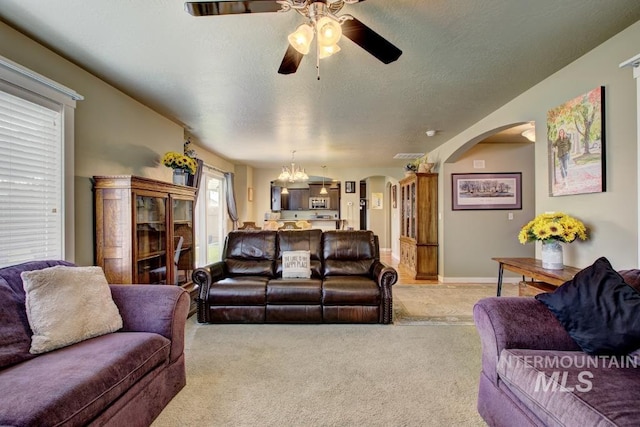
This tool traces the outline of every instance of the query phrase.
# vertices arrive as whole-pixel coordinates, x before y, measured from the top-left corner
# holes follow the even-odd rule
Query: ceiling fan
[[[341,50],[337,43],[343,35],[351,40],[382,62],[388,64],[398,59],[403,52],[377,33],[349,14],[337,15],[345,4],[354,4],[365,0],[250,0],[248,1],[219,1],[185,2],[185,10],[193,16],[202,16],[274,12],[287,12],[293,9],[305,18],[305,23],[301,24],[295,31],[288,36],[289,44],[278,71],[281,74],[291,74],[296,72],[302,59],[310,50],[314,35],[316,36],[316,66],[319,70],[319,60],[327,57]]]

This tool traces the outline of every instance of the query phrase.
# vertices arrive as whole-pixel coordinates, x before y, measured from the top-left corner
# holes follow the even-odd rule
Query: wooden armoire
[[[191,274],[195,263],[194,214],[196,188],[135,176],[94,176],[95,228],[95,260],[97,265],[102,267],[108,282],[114,284],[168,284],[184,287],[192,296],[192,312],[195,307],[196,290],[191,280]]]
[[[415,279],[438,280],[438,174],[432,173],[416,173],[407,176],[399,182],[400,220],[400,264],[410,270]]]

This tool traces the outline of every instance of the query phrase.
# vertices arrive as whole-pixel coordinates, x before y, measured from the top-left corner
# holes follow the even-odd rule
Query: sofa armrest
[[[553,314],[545,305],[533,298],[517,297],[491,297],[482,299],[475,304],[473,312],[475,324],[481,339],[482,351],[482,368],[485,374],[493,381],[497,383],[496,367],[502,350],[511,348],[524,349],[557,350],[574,351],[580,349]]]
[[[372,276],[380,288],[382,300],[380,318],[380,323],[384,324],[388,324],[392,322],[393,313],[392,300],[392,291],[391,287],[396,283],[398,277],[397,272],[394,268],[389,266],[378,260],[376,260],[371,268]]]
[[[192,273],[192,279],[195,284],[199,286],[199,293],[196,302],[198,307],[197,314],[197,320],[201,323],[205,323],[209,320],[206,318],[208,310],[205,309],[211,284],[225,277],[226,275],[226,269],[224,261],[219,261],[196,269]]]
[[[398,277],[397,272],[393,267],[389,266],[384,263],[380,261],[376,260],[372,266],[371,269],[373,277],[381,288],[384,287],[389,287],[393,285],[397,282]]]
[[[190,304],[190,298],[188,293],[178,286],[162,285],[110,285],[112,296],[123,320],[123,327],[120,331],[131,332],[152,332],[162,335],[171,341],[170,362],[175,360],[184,352],[184,342],[185,326]]]

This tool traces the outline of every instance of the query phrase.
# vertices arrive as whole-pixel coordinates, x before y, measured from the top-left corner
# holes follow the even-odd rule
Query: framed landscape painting
[[[604,87],[598,87],[564,103],[548,111],[547,116],[547,128],[549,175],[549,196],[558,196],[602,192],[606,191],[605,156]]]
[[[522,209],[522,194],[521,173],[480,173],[458,174],[453,173],[452,176],[452,210],[517,210]]]

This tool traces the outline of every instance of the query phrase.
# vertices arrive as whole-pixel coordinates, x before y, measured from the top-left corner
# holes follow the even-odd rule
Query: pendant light
[[[324,165],[323,167],[322,165],[323,173],[323,182],[322,187],[319,193],[321,195],[327,195],[328,193],[327,189],[325,187],[325,171],[326,165]]]

